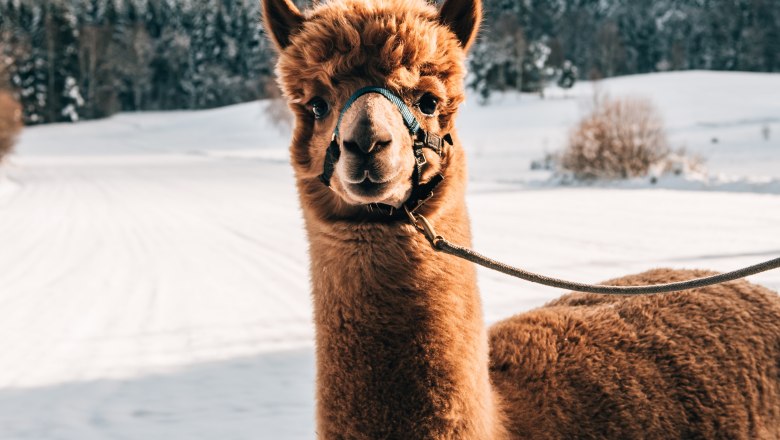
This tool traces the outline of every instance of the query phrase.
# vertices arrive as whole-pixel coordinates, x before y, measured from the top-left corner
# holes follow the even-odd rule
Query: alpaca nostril
[[[349,152],[355,155],[361,155],[364,153],[364,149],[357,143],[352,141],[344,141],[343,144],[344,149]]]
[[[391,138],[390,140],[379,140],[375,141],[373,146],[372,149],[373,152],[378,152],[387,147],[392,143],[392,142]]]
[[[391,144],[392,140],[381,139],[367,142],[344,141],[343,144],[344,149],[355,155],[367,155],[377,153]]]

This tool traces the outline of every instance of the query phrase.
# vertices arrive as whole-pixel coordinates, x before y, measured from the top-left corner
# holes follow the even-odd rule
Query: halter
[[[427,161],[423,153],[423,148],[428,148],[434,151],[441,157],[443,156],[445,142],[452,146],[453,142],[450,135],[439,136],[423,130],[421,125],[410,109],[402,99],[386,88],[375,86],[370,86],[359,89],[349,98],[340,112],[330,145],[327,149],[323,173],[319,178],[326,186],[331,187],[331,179],[335,170],[335,165],[340,156],[340,149],[338,141],[342,119],[351,106],[362,96],[371,93],[376,93],[382,95],[397,107],[410,134],[413,139],[413,151],[415,162],[412,178],[412,193],[404,205],[409,211],[413,212],[418,209],[433,196],[435,188],[444,180],[444,176],[440,173],[433,177],[427,183],[421,183],[423,168]],[[394,209],[390,209],[391,214]]]

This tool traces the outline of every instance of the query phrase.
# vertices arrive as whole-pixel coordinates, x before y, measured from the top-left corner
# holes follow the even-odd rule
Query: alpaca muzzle
[[[331,180],[335,171],[335,165],[341,154],[339,143],[340,127],[345,114],[356,101],[365,94],[376,93],[383,96],[397,107],[413,141],[413,147],[412,152],[415,159],[415,164],[412,176],[412,193],[403,205],[410,211],[414,212],[433,196],[435,188],[444,180],[444,175],[440,172],[426,182],[421,182],[424,168],[427,162],[423,152],[425,148],[432,150],[442,158],[444,154],[445,142],[453,146],[453,140],[449,134],[440,136],[422,129],[421,125],[411,110],[402,99],[387,88],[376,86],[369,86],[357,90],[347,101],[341,110],[331,142],[326,152],[323,172],[319,177],[320,181],[327,187],[331,187]]]

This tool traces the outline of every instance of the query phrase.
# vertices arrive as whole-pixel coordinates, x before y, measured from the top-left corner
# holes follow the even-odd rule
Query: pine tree
[[[71,6],[58,2],[48,2],[47,7],[46,34],[47,48],[49,89],[50,93],[47,105],[49,109],[49,121],[76,121],[80,119],[79,110],[84,104],[79,88],[78,81],[80,77],[77,46],[78,42],[77,19]]]
[[[44,12],[40,6],[20,3],[18,10],[18,23],[15,31],[26,30],[17,41],[21,50],[17,55],[15,72],[12,80],[17,89],[24,114],[26,124],[31,125],[48,122],[47,102],[49,95],[49,83],[48,78],[49,64],[44,50],[45,44],[44,33]]]

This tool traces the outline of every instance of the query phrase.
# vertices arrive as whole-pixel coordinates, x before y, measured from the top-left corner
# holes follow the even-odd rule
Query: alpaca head
[[[426,131],[442,136],[450,132],[458,106],[464,99],[463,81],[465,53],[475,37],[481,15],[480,0],[449,0],[438,10],[423,0],[328,0],[301,14],[289,0],[264,0],[265,27],[279,51],[277,72],[280,85],[296,117],[292,159],[303,196],[325,216],[349,216],[366,210],[366,206],[377,203],[399,207],[408,199],[412,190],[415,159],[412,150],[413,139],[397,107],[381,94],[372,93],[360,96],[344,113],[335,139],[338,150],[329,190],[317,179],[323,171],[327,151],[346,101],[359,89],[366,86],[384,87],[403,100]],[[438,173],[446,161],[431,151],[425,151],[426,164],[420,177],[423,181]]]

